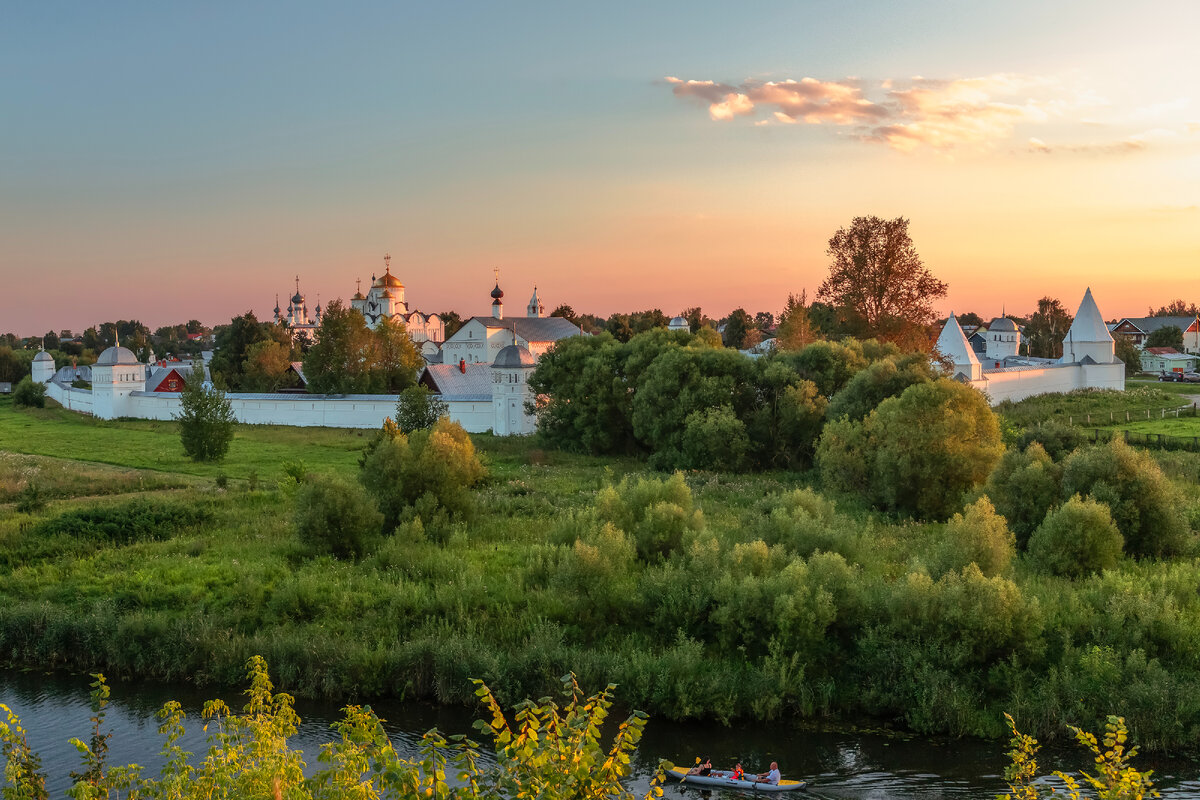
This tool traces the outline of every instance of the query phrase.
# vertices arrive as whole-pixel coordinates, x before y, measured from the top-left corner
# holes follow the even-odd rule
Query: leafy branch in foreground
[[[1079,778],[1061,771],[1052,773],[1066,786],[1065,797],[1075,800],[1092,796],[1099,800],[1138,800],[1161,796],[1153,787],[1150,771],[1140,772],[1131,766],[1130,762],[1137,754],[1137,747],[1126,748],[1128,734],[1124,717],[1109,715],[1102,742],[1098,742],[1096,736],[1073,726],[1068,726],[1078,743],[1090,752],[1097,767],[1096,775],[1081,771]],[[1040,792],[1036,756],[1040,746],[1035,738],[1018,732],[1012,717],[1005,713],[1005,718],[1013,736],[1010,742],[1012,748],[1008,753],[1010,763],[1003,773],[1009,788],[1009,793],[997,796],[997,800],[1039,800],[1043,796]],[[1050,788],[1048,793],[1059,796],[1054,788]],[[1085,787],[1091,789],[1095,794],[1085,794]]]
[[[234,714],[222,700],[208,701],[203,710],[209,750],[199,765],[177,743],[184,734],[184,714],[178,702],[168,702],[158,714],[165,741],[162,753],[165,762],[158,779],[142,779],[139,765],[105,768],[109,734],[101,732],[109,691],[102,674],[92,683],[93,730],[90,744],[72,739],[83,759],[84,771],[71,774],[76,782],[68,793],[75,799],[115,797],[180,800],[220,797],[268,797],[308,800],[408,798],[507,800],[511,798],[634,800],[623,785],[648,717],[637,711],[620,725],[610,748],[602,747],[600,729],[611,709],[614,686],[586,698],[571,674],[563,679],[568,700],[562,708],[549,698],[518,704],[513,726],[489,689],[478,680],[476,693],[492,718],[476,724],[495,739],[495,766],[481,765],[479,744],[463,736],[445,737],[435,729],[423,735],[415,758],[399,757],[378,716],[368,708],[349,706],[333,728],[341,739],[322,745],[318,758],[323,767],[306,779],[302,752],[287,744],[300,722],[289,694],[274,693],[264,658],[255,655],[247,664],[250,686],[242,715]],[[3,800],[44,800],[48,797],[39,759],[28,745],[18,717],[2,705],[9,722],[0,722],[0,741],[6,761]],[[661,769],[644,798],[661,797]]]

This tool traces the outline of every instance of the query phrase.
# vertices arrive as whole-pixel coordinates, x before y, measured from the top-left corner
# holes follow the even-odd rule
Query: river
[[[723,727],[713,724],[681,724],[651,719],[634,765],[633,789],[643,793],[660,758],[689,765],[697,755],[709,756],[718,767],[740,758],[749,770],[765,770],[771,760],[779,761],[785,776],[809,780],[811,796],[828,798],[897,799],[990,798],[1003,791],[1004,743],[968,740],[946,741],[857,733],[812,732],[778,724]],[[74,736],[86,741],[90,734],[89,677],[0,671],[0,701],[20,716],[34,750],[41,755],[52,798],[62,798],[70,784],[69,772],[79,768],[79,756],[68,740]],[[198,754],[206,750],[198,712],[205,700],[219,695],[237,710],[243,704],[235,693],[201,692],[191,687],[136,684],[114,680],[105,726],[111,732],[109,764],[139,763],[146,768],[144,774],[155,775],[162,763],[158,755],[162,743],[154,714],[167,699],[179,700],[188,715],[184,748]],[[476,715],[467,709],[396,701],[372,703],[401,755],[412,754],[422,733],[435,726],[445,733],[478,734],[471,728]],[[305,761],[314,766],[319,745],[333,738],[328,726],[342,715],[337,704],[298,700],[296,706],[303,722],[291,745],[304,751]],[[1154,768],[1156,785],[1166,798],[1200,798],[1200,765],[1190,761],[1138,758],[1139,769]],[[1081,749],[1070,748],[1043,752],[1043,768],[1072,770],[1091,765]],[[700,798],[700,792],[668,783],[665,795],[676,798]]]

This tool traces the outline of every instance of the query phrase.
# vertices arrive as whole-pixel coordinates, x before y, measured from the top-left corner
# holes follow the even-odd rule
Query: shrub
[[[43,510],[46,505],[46,500],[37,483],[29,480],[17,495],[15,507],[16,511],[23,513],[32,513]]]
[[[691,468],[719,471],[740,471],[745,468],[750,444],[744,423],[737,418],[730,406],[723,405],[694,412],[685,419],[682,446],[683,455],[681,463]]]
[[[1080,429],[1064,423],[1051,420],[1037,424],[1022,431],[1017,440],[1017,446],[1024,450],[1034,442],[1041,444],[1047,454],[1057,463],[1085,442],[1085,438]]]
[[[1013,449],[1007,450],[989,476],[983,490],[1000,514],[1006,519],[1019,547],[1025,549],[1034,530],[1040,525],[1048,511],[1059,503],[1061,498],[1061,467],[1055,464],[1039,442],[1033,441],[1024,451]]]
[[[396,411],[396,424],[404,434],[433,427],[441,417],[447,414],[447,404],[427,387],[422,385],[414,385],[400,391]]]
[[[846,417],[853,421],[860,420],[887,398],[898,396],[911,385],[931,381],[936,377],[929,359],[922,354],[888,359],[870,364],[859,372],[839,391],[831,398],[826,413],[830,420]]]
[[[305,480],[297,496],[294,521],[297,534],[304,543],[317,552],[327,552],[337,557],[360,558],[380,535],[384,516],[375,508],[371,497],[359,486],[347,483],[337,478],[314,475]]]
[[[976,564],[983,575],[991,577],[1006,572],[1015,553],[1014,536],[1007,526],[1005,518],[997,513],[989,499],[985,495],[967,507],[964,513],[955,514],[945,527],[939,553],[944,568],[958,570],[972,563]]]
[[[694,508],[692,494],[681,473],[676,472],[667,480],[652,478],[637,479],[636,483],[625,477],[617,487],[608,486],[598,494],[595,506],[599,520],[610,523],[632,536],[639,556],[645,562],[667,557],[681,546],[686,533],[702,531],[704,526],[702,511]]]
[[[173,532],[205,522],[211,515],[206,509],[194,505],[147,498],[137,498],[127,502],[72,510],[42,522],[35,527],[34,533],[41,536],[67,535],[72,537],[106,541],[118,544],[125,544],[137,541],[167,539]]]
[[[221,461],[226,454],[233,438],[236,422],[230,403],[221,391],[204,385],[202,369],[195,369],[180,395],[181,411],[175,418],[180,423],[180,436],[185,454],[195,461]]]
[[[1102,503],[1075,495],[1062,506],[1048,513],[1045,520],[1034,533],[1029,544],[1030,557],[1041,567],[1054,574],[1071,577],[1077,577],[1115,567],[1122,550],[1123,539],[1106,506]]]
[[[828,424],[818,447],[817,462],[826,486],[837,491],[858,493],[879,508],[923,519],[945,520],[960,507],[964,493],[985,481],[1002,452],[999,426],[983,395],[971,388],[948,379],[910,385],[900,396],[886,399],[860,423],[844,419]]]
[[[393,529],[411,509],[420,504],[422,517],[441,510],[452,516],[463,516],[472,509],[472,496],[468,490],[483,477],[484,470],[470,438],[458,423],[442,418],[430,429],[405,435],[388,419],[383,429],[367,448],[360,461],[360,481],[377,503],[387,529]]]
[[[865,424],[842,417],[827,423],[818,442],[815,459],[822,485],[825,489],[838,494],[859,496],[867,499],[870,490],[871,468],[870,462],[873,443]]]
[[[1078,450],[1066,459],[1063,465],[1062,492],[1064,497],[1080,493],[1108,505],[1113,519],[1124,538],[1126,550],[1134,556],[1166,556],[1180,552],[1184,546],[1187,533],[1182,507],[1182,498],[1149,455],[1132,449],[1119,437],[1107,444]]]
[[[45,386],[40,383],[34,383],[30,376],[25,376],[14,389],[12,397],[14,406],[45,408]]]

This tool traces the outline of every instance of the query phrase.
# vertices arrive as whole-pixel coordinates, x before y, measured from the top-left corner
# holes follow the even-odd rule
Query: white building
[[[954,377],[979,389],[988,396],[993,406],[1007,400],[1016,401],[1040,394],[1071,391],[1082,388],[1125,389],[1125,366],[1115,355],[1115,344],[1088,288],[1085,293],[1078,311],[1063,343],[1063,356],[1056,360],[1017,356],[1014,345],[1019,346],[1019,334],[1011,320],[1001,317],[988,326],[987,354],[983,363],[972,348],[953,314],[948,318],[936,345],[938,352],[953,364],[952,373]],[[1007,331],[1006,322],[1013,327]],[[998,338],[991,338],[995,330]]]
[[[31,366],[31,382],[44,384],[53,378],[55,371],[55,363],[53,357],[42,348],[34,357]]]
[[[527,385],[528,376],[536,366],[537,360],[527,347],[514,344],[501,349],[491,367],[492,377],[493,433],[503,436],[532,434],[536,427],[536,420],[527,407],[533,399]]]
[[[403,325],[412,341],[419,345],[425,342],[441,343],[446,338],[444,321],[439,314],[426,314],[410,308],[407,302],[403,283],[390,273],[390,254],[384,254],[385,274],[377,278],[372,274],[372,283],[365,297],[359,288],[351,299],[350,305],[362,313],[369,327],[373,329],[385,318]]]

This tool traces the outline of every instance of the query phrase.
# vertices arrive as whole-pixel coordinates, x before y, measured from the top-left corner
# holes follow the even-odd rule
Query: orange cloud
[[[828,125],[847,129],[847,134],[857,139],[882,143],[895,150],[909,152],[922,148],[943,152],[964,148],[984,151],[1015,136],[1017,127],[1067,119],[1082,110],[1105,104],[1091,93],[1072,91],[1054,79],[1001,73],[990,76],[942,80],[919,77],[904,81],[892,79],[870,82],[854,79],[824,81],[809,77],[800,80],[766,81],[749,80],[736,85],[667,77],[676,96],[695,98],[707,103],[711,119],[722,121],[764,113],[754,124],[785,124]],[[1136,135],[1112,145],[1110,152],[1142,148],[1147,143]],[[1029,149],[1046,154],[1061,149],[1032,138]],[[1179,101],[1152,107],[1156,113],[1182,107]]]

